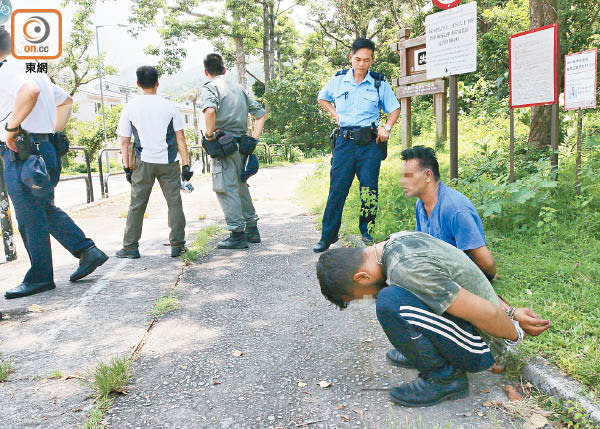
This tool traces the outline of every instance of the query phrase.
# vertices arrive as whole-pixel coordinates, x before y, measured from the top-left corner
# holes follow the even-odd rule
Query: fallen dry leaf
[[[243,355],[243,352],[239,350],[235,350],[232,354],[234,355],[232,356],[239,357]]]
[[[350,421],[350,417],[346,415],[342,415],[340,416],[345,422],[349,422]]]
[[[523,429],[539,429],[545,427],[548,423],[548,422],[547,418],[539,414],[534,414],[523,424]]]
[[[307,383],[302,382],[304,381],[299,381],[298,383],[298,387],[303,388],[307,386]]]
[[[482,390],[481,389],[481,393],[490,393],[490,390],[486,389]]]
[[[336,408],[339,410],[341,410],[345,408],[347,406],[344,404],[339,404]]]
[[[371,338],[366,338],[366,339],[361,342],[364,343],[368,343],[373,342],[373,339]]]
[[[61,377],[60,376],[60,381],[64,381],[72,379],[83,379],[83,377],[76,375],[69,375]]]
[[[481,412],[477,412],[477,414],[479,417],[483,417],[485,415]]]
[[[35,304],[32,304],[27,311],[32,312],[40,313],[45,311],[44,308],[39,305]]]
[[[505,385],[504,388],[505,392],[507,396],[510,401],[518,401],[522,399],[522,395],[516,390],[514,386],[510,385]]]
[[[322,388],[329,388],[332,384],[331,382],[323,380],[324,381],[321,381],[317,384]]]
[[[220,385],[221,383],[220,381],[216,380],[214,382],[213,380],[213,385]]]
[[[354,409],[353,411],[358,414],[361,420],[363,420],[364,414],[363,410],[359,409]]]
[[[505,368],[505,366],[504,364],[500,364],[496,363],[491,367],[490,371],[495,374],[499,374],[504,372]]]
[[[491,401],[487,401],[482,404],[485,407],[490,407],[494,405]]]

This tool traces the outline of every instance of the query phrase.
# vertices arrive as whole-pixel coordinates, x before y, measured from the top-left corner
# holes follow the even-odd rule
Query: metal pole
[[[582,134],[582,120],[583,116],[581,107],[578,111],[578,117],[577,140],[577,146],[576,169],[576,192],[579,193],[580,191],[580,179],[579,179],[581,167],[581,156]]]
[[[509,181],[514,183],[514,126],[514,109],[509,107],[510,116],[509,114],[510,120],[510,160]]]
[[[4,164],[2,160],[0,160],[0,224],[2,232],[2,236],[4,245],[4,250],[7,262],[9,262],[17,259],[16,249],[14,243],[14,238],[9,199],[4,178]]]
[[[554,180],[557,180],[558,172],[558,150],[559,128],[559,108],[558,103],[552,105],[551,132],[551,142],[552,150],[551,161],[552,173]]]
[[[450,179],[453,180],[458,178],[458,111],[457,100],[458,96],[457,87],[457,76],[452,74],[449,78],[450,115]]]
[[[101,105],[103,125],[104,139],[104,147],[106,148],[108,145],[107,132],[106,128],[105,113],[104,100],[103,95],[102,72],[102,68],[100,55],[99,40],[99,35],[98,28],[104,26],[96,26],[96,35],[98,63],[98,73],[100,86],[101,98]],[[107,169],[107,173],[111,173],[110,172],[109,154],[107,150],[106,155]]]

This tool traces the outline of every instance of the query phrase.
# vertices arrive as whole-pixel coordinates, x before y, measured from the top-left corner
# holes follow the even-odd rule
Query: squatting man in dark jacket
[[[528,334],[536,337],[550,327],[550,321],[542,319],[530,309],[511,307],[499,299],[487,278],[464,252],[447,243],[421,232],[406,231],[393,234],[385,241],[363,249],[348,248],[332,249],[322,254],[317,265],[317,274],[323,295],[342,310],[353,300],[376,297],[376,311],[378,320],[391,343],[397,349],[405,367],[416,368],[419,372],[418,379],[391,389],[390,394],[392,401],[401,405],[415,407],[430,406],[445,400],[465,397],[468,393],[468,380],[465,372],[478,372],[490,368],[507,350],[507,346],[514,346]]]

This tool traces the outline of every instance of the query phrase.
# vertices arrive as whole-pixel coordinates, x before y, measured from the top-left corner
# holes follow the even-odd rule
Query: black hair
[[[344,301],[343,297],[353,297],[353,290],[354,282],[353,277],[358,271],[362,265],[363,261],[362,249],[352,248],[341,248],[325,251],[319,258],[317,265],[317,275],[320,285],[322,294],[331,302],[337,306],[342,310],[348,306],[348,303]]]
[[[359,49],[366,48],[371,50],[374,55],[375,50],[375,46],[374,42],[369,39],[363,38],[358,38],[353,42],[352,47],[352,54],[355,54]]]
[[[205,57],[203,62],[206,70],[210,75],[215,76],[221,75],[225,74],[225,68],[224,64],[223,59],[219,54],[215,53],[211,53]]]
[[[11,52],[11,37],[10,32],[9,34],[7,30],[5,30],[3,26],[0,26],[0,54],[7,54]]]
[[[137,81],[142,88],[147,89],[154,88],[158,80],[158,72],[156,68],[152,66],[140,66],[136,71]]]
[[[402,160],[407,161],[413,159],[418,159],[420,164],[421,168],[426,168],[431,169],[433,174],[436,181],[440,180],[439,166],[435,152],[432,148],[419,145],[414,147],[403,150],[401,153]]]

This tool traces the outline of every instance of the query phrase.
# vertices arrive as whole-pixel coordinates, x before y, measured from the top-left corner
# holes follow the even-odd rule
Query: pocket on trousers
[[[222,163],[217,160],[213,160],[211,172],[212,174],[212,187],[214,192],[225,192],[225,187],[223,175]]]

